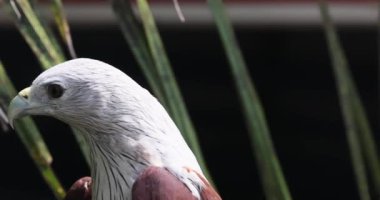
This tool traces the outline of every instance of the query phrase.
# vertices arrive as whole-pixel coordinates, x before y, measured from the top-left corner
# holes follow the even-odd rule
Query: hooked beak
[[[8,117],[10,126],[14,129],[14,120],[22,117],[29,114],[28,111],[32,109],[34,106],[31,105],[29,101],[30,87],[28,87],[19,92],[17,96],[13,98],[11,102],[10,103],[8,110]]]

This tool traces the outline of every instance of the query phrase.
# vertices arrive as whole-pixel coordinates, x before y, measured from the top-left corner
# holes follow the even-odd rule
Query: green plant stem
[[[62,3],[62,1],[60,0],[52,0],[52,9],[54,14],[54,18],[58,28],[60,34],[67,48],[71,58],[76,58],[77,56],[73,45],[72,38],[70,33],[70,29]]]
[[[267,199],[274,200],[282,199],[286,200],[290,200],[291,196],[289,191],[276,154],[274,149],[262,106],[253,84],[249,76],[249,72],[245,63],[239,47],[231,24],[226,13],[226,10],[221,0],[208,0],[209,6],[213,15],[230,64],[233,77],[240,96],[240,98],[246,119],[248,128],[250,134],[251,142],[260,172],[261,177],[264,189]]]
[[[48,185],[57,199],[63,199],[65,195],[65,192],[53,170],[50,165],[52,161],[52,157],[37,127],[33,121],[30,117],[26,117],[22,119],[15,122],[15,126],[16,132],[32,158],[41,174]],[[1,63],[0,64],[0,95],[4,101],[9,103],[12,98],[16,95],[16,91],[14,87],[10,81]]]
[[[24,145],[25,146],[45,181],[57,199],[62,200],[65,196],[65,191],[62,186],[54,171],[50,165],[52,161],[51,156],[36,126],[30,117],[26,117],[15,122],[15,129]]]
[[[143,31],[141,25],[133,12],[132,3],[128,0],[112,0],[113,9],[115,13],[118,18],[118,21],[124,36],[131,50],[146,78],[155,95],[166,108],[167,100],[163,94],[163,89],[159,79],[157,70],[153,59],[151,54]]]
[[[49,29],[45,26],[43,26],[42,20],[38,16],[28,0],[6,0],[6,7],[8,11],[12,16],[16,25],[27,42],[35,54],[40,63],[42,68],[45,70],[49,68],[66,60],[66,59],[61,49],[58,45],[54,36]],[[72,129],[75,137],[88,165],[90,163],[89,152],[89,148],[82,135],[76,130]],[[67,22],[66,24],[66,28],[60,26],[64,26],[66,19],[59,19],[58,25],[65,35],[64,37],[67,38],[70,33],[69,32]],[[58,11],[58,9],[62,9],[63,7],[60,2],[60,0],[54,0],[56,12],[60,15],[58,18],[63,18],[64,16],[63,11]],[[73,51],[69,49],[73,48],[71,44],[68,51]],[[71,42],[71,35],[69,38],[70,42]]]
[[[158,76],[162,85],[164,98],[167,99],[167,108],[169,112],[178,126],[187,142],[197,158],[200,165],[206,177],[212,182],[212,180],[205,163],[194,127],[191,121],[173,73],[171,67],[169,60],[163,45],[151,11],[146,0],[137,0],[137,6],[140,13],[143,26],[145,31],[146,39],[158,73]]]
[[[321,0],[320,3],[320,8],[324,26],[325,34],[328,42],[329,50],[335,74],[343,117],[345,122],[346,132],[351,154],[354,171],[356,177],[359,194],[361,199],[370,199],[369,186],[366,171],[366,164],[368,165],[369,173],[374,185],[377,197],[379,197],[380,191],[380,167],[376,147],[366,115],[353,80],[348,68],[347,59],[340,44],[336,31],[329,13],[327,3]]]
[[[65,59],[60,49],[54,48],[56,46],[49,35],[47,31],[44,27],[36,14],[33,10],[33,9],[28,0],[18,0],[14,2],[18,2],[20,10],[23,13],[27,20],[30,24],[29,28],[31,28],[35,33],[38,37],[39,38],[34,38],[32,39],[37,39],[41,42],[42,46],[46,48],[44,52],[44,53],[48,54],[52,61],[53,60],[57,62],[53,64],[57,64],[63,62]],[[46,65],[45,68],[46,70]]]
[[[42,45],[39,39],[34,39],[38,37],[34,31],[30,26],[31,26],[24,16],[21,9],[19,8],[20,6],[13,1],[12,0],[8,0],[5,4],[5,8],[12,17],[13,17],[15,24],[22,35],[31,48],[34,53],[36,54],[39,61],[42,66],[46,66],[50,65],[50,59],[51,61],[50,55],[47,54],[45,49],[41,47]]]

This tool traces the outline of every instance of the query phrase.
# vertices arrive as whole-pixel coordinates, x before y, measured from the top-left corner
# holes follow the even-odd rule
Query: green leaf
[[[29,0],[7,0],[5,3],[5,8],[13,18],[13,20],[24,38],[27,42],[35,54],[40,63],[42,68],[45,70],[66,60],[66,59],[51,30],[43,22]],[[58,20],[62,25],[58,26],[67,26],[66,28],[61,28],[64,32],[66,40],[71,40],[71,36],[67,36],[70,34],[66,21],[62,10],[63,8],[59,0],[54,0],[56,12],[60,15]],[[89,152],[89,147],[82,136],[78,131],[73,129],[73,133],[88,164],[90,163]],[[70,48],[74,48],[70,42]]]
[[[54,194],[57,199],[63,199],[65,195],[65,192],[53,170],[50,165],[52,161],[52,157],[37,127],[33,121],[30,117],[25,117],[15,122],[15,128],[16,132],[32,158],[41,174],[48,185]],[[1,63],[0,64],[0,93],[1,101],[3,101],[8,105],[12,98],[17,94],[15,89],[8,77]]]
[[[52,9],[54,14],[54,18],[58,28],[60,34],[69,52],[71,58],[77,58],[73,44],[72,39],[70,32],[70,28],[67,20],[61,0],[52,0]]]
[[[370,199],[369,185],[367,177],[370,177],[374,185],[374,190],[376,193],[377,197],[380,197],[380,168],[375,141],[362,104],[349,68],[348,62],[340,43],[338,36],[329,13],[327,2],[320,0],[320,9],[327,41],[334,71],[337,86],[339,93],[340,104],[345,124],[348,143],[350,148],[352,162],[359,192],[361,199]],[[368,176],[366,170],[366,165],[368,168]]]
[[[213,15],[222,41],[226,52],[234,80],[239,94],[246,120],[253,149],[256,159],[265,193],[267,199],[272,200],[277,200],[281,199],[286,200],[290,200],[291,196],[283,174],[273,145],[263,109],[253,83],[250,78],[249,73],[241,52],[231,23],[226,13],[226,10],[221,0],[208,0],[208,3]]]
[[[14,21],[21,33],[36,55],[42,66],[45,69],[52,66],[62,62],[65,60],[62,50],[57,47],[55,38],[49,37],[49,30],[43,25],[42,21],[36,13],[28,0],[6,0],[6,8],[7,10],[13,18]]]
[[[112,3],[113,9],[118,19],[119,24],[122,30],[124,36],[127,41],[132,52],[143,72],[148,82],[154,93],[164,106],[166,106],[167,98],[166,100],[163,94],[163,89],[160,83],[157,70],[155,67],[155,64],[151,54],[141,25],[135,15],[134,15],[131,2],[128,0],[113,0]]]
[[[137,1],[138,9],[139,10],[144,31],[133,13],[131,2],[128,0],[113,0],[113,7],[116,15],[119,19],[120,24],[125,37],[131,48],[131,49],[155,94],[159,98],[170,114],[179,128],[182,134],[197,158],[200,165],[206,177],[211,181],[212,181],[206,166],[199,144],[198,139],[183,100],[173,73],[158,31],[148,4],[146,1]]]

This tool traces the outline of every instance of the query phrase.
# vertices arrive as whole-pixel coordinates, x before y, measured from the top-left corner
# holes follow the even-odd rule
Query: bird
[[[177,127],[165,109],[152,94],[119,69],[99,60],[87,58],[77,58],[56,65],[43,72],[32,82],[31,86],[20,91],[11,101],[8,110],[8,118],[12,127],[15,120],[28,115],[40,115],[53,117],[69,125],[80,132],[89,146],[90,152],[90,172],[91,176],[80,179],[72,186],[67,195],[66,200],[83,200],[87,199],[106,200],[221,200],[220,196],[205,177],[193,153],[185,141]]]

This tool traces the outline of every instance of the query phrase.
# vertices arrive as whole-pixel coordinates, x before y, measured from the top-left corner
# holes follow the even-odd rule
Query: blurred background
[[[227,0],[227,5],[243,53],[265,109],[273,140],[289,186],[294,199],[358,199],[334,78],[317,5],[311,0]],[[179,0],[186,22],[181,24],[170,0],[150,0],[156,19],[186,103],[198,133],[204,155],[218,189],[224,199],[265,199],[260,183],[237,93],[235,89],[223,48],[206,2],[198,0]],[[331,13],[336,24],[356,82],[376,138],[379,139],[378,57],[377,0],[331,0]],[[97,0],[63,0],[71,30],[75,49],[79,57],[87,57],[102,60],[121,69],[143,86],[149,88],[145,79],[121,33],[109,2]],[[9,132],[0,132],[0,199],[54,199],[16,134]],[[71,132],[67,126],[53,119],[42,117],[34,117],[54,157],[53,166],[66,189],[81,176],[89,175],[89,171]],[[0,58],[18,90],[28,86],[41,71],[38,62],[12,22],[4,12],[0,11]]]

